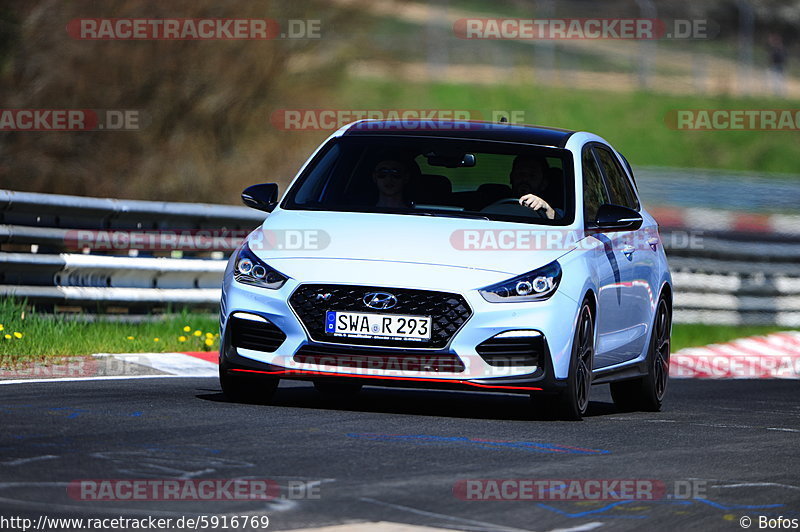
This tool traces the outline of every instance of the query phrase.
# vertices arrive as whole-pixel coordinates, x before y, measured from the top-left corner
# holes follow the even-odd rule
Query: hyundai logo
[[[375,309],[382,310],[391,309],[397,305],[397,298],[392,294],[381,292],[372,292],[366,294],[363,299],[364,304],[368,307]]]

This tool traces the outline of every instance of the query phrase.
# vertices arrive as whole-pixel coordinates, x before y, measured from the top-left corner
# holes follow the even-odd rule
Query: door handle
[[[623,246],[622,251],[629,260],[632,258],[632,254],[634,253],[635,249],[635,247],[629,244],[627,244]]]
[[[653,251],[656,251],[659,241],[659,239],[655,237],[652,237],[647,240],[648,244]]]

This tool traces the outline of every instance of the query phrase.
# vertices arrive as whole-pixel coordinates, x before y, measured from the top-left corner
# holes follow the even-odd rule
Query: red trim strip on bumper
[[[483,384],[463,380],[451,379],[434,379],[407,377],[376,376],[355,374],[301,370],[266,371],[239,369],[231,369],[230,371],[271,375],[314,375],[337,376],[376,379],[403,381],[432,382],[430,383],[449,383],[462,384],[481,388],[538,391],[542,391],[542,388],[537,387],[493,385]]]

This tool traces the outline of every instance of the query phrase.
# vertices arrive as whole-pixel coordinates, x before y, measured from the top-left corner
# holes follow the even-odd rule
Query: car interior
[[[410,157],[402,161],[408,168],[411,174],[406,191],[406,199],[414,205],[477,212],[501,200],[514,197],[511,186],[507,183],[513,156],[506,156],[506,169],[500,172],[495,180],[504,182],[477,183],[471,187],[462,182],[459,186],[454,187],[452,179],[443,173],[423,173],[418,162]],[[378,197],[378,189],[372,177],[372,171],[382,158],[372,158],[368,161],[362,161],[353,179],[349,182],[344,196],[349,204],[365,206],[375,205]],[[555,209],[565,210],[565,189],[564,174],[558,159],[543,159],[547,186],[541,196]],[[459,169],[447,169],[451,175]]]

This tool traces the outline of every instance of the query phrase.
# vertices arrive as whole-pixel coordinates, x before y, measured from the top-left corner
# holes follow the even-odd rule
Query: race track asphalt
[[[214,378],[146,378],[127,380],[9,384],[0,387],[0,516],[52,516],[85,517],[268,514],[271,531],[358,522],[385,521],[463,530],[742,530],[739,519],[747,515],[758,530],[758,517],[800,519],[800,380],[734,380],[726,381],[672,380],[664,410],[659,413],[624,413],[614,408],[606,385],[594,388],[589,414],[583,422],[538,421],[528,397],[479,393],[366,388],[356,400],[335,404],[321,397],[309,383],[285,381],[268,407],[227,401]],[[281,496],[271,500],[197,501],[90,500],[75,489],[81,480],[230,479],[269,479],[279,485]],[[613,480],[627,479],[655,489],[658,500],[461,500],[459,488],[473,479],[598,480],[613,488]],[[489,482],[472,494],[491,494]],[[545,490],[544,497],[556,498],[558,493]]]

